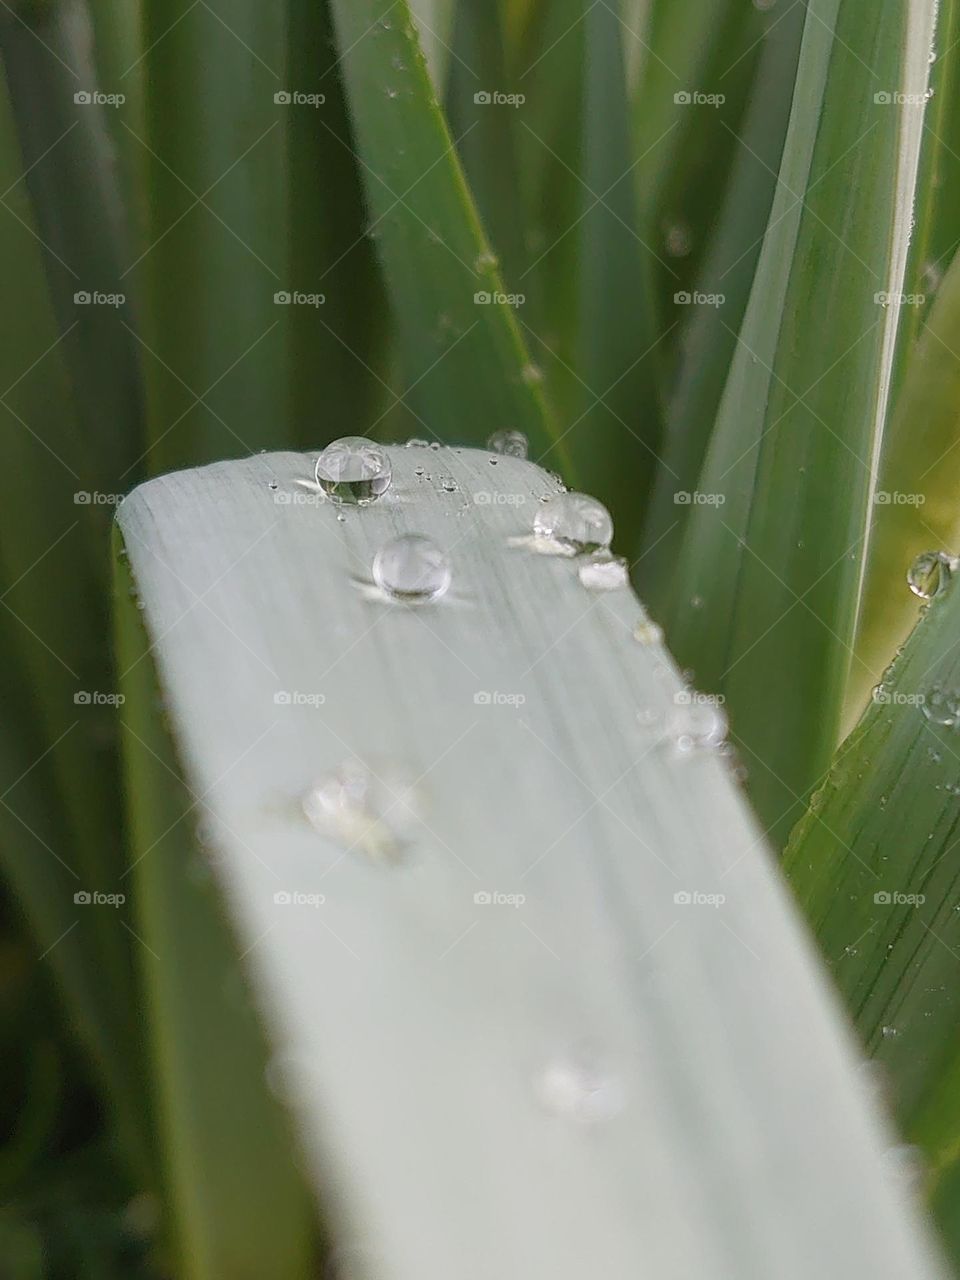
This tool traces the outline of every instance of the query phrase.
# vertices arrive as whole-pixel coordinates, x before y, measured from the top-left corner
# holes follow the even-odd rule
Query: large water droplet
[[[621,589],[629,585],[628,561],[623,557],[600,553],[583,561],[579,568],[578,575],[581,583],[590,590],[604,591]]]
[[[316,830],[350,850],[365,855],[376,863],[389,864],[398,861],[411,841],[420,820],[421,798],[412,781],[405,773],[389,766],[379,767],[376,773],[360,761],[352,759],[316,782],[302,797],[303,812]]]
[[[907,575],[907,581],[911,591],[920,598],[926,600],[932,599],[946,589],[957,567],[957,561],[943,552],[925,552],[918,556],[911,565]]]
[[[537,537],[555,545],[559,552],[568,554],[609,549],[613,536],[613,521],[607,509],[595,499],[587,495],[576,493],[557,494],[535,515],[534,532]]]
[[[960,692],[935,686],[925,697],[921,705],[921,711],[926,718],[933,723],[948,728],[954,728],[960,725]]]
[[[541,1073],[536,1081],[537,1096],[542,1106],[552,1114],[584,1123],[593,1123],[609,1120],[622,1110],[624,1103],[624,1091],[621,1082],[597,1056],[593,1051],[580,1049],[551,1061]]]
[[[374,580],[379,588],[392,598],[414,604],[436,600],[449,589],[452,576],[450,562],[445,552],[427,536],[416,534],[405,534],[391,540],[377,551],[372,568]]]
[[[667,732],[679,754],[688,755],[698,751],[714,750],[724,743],[728,729],[728,720],[723,707],[714,699],[691,690],[686,690],[677,696],[678,700],[667,718]]]
[[[494,433],[487,442],[488,449],[499,454],[524,459],[528,458],[529,446],[527,438],[522,432],[505,428]]]
[[[318,485],[333,501],[362,505],[372,502],[383,494],[391,484],[392,468],[385,451],[373,441],[363,437],[346,437],[333,442],[325,448],[318,458],[315,469],[315,477]]]

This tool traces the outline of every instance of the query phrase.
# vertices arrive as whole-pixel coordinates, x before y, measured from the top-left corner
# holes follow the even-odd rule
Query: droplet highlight
[[[304,794],[301,801],[303,812],[315,830],[343,847],[378,864],[387,865],[400,861],[414,837],[421,819],[422,799],[413,781],[401,770],[387,766],[374,771],[360,760],[349,760],[314,783]]]

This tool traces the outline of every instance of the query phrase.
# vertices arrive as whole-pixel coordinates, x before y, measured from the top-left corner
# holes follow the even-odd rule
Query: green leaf
[[[776,199],[738,344],[686,531],[667,614],[667,631],[674,652],[704,687],[726,696],[738,740],[747,752],[753,802],[776,839],[784,839],[814,779],[827,767],[838,738],[867,549],[867,535],[896,347],[898,311],[877,305],[878,293],[901,293],[918,158],[922,106],[896,107],[881,96],[905,93],[923,102],[935,6],[929,2],[907,12],[854,0],[814,0],[808,7],[795,97]]]
[[[552,449],[555,441],[540,383],[541,374],[528,357],[511,307],[482,301],[506,290],[481,227],[415,37],[405,0],[401,0],[385,15],[376,0],[333,0],[333,10],[371,215],[397,331],[406,388],[403,401],[419,421],[422,435],[483,443],[494,430],[508,427],[525,432],[538,456]],[[552,455],[559,464],[564,453],[562,444]]]
[[[876,500],[870,565],[857,639],[857,661],[852,674],[848,706],[854,714],[863,707],[885,667],[920,616],[921,601],[906,588],[907,572],[916,556],[926,551],[960,551],[960,515],[956,500],[960,455],[955,445],[960,413],[960,256],[953,261],[934,302],[926,324],[913,350],[892,421]]]
[[[841,749],[824,784],[791,837],[784,867],[833,971],[834,978],[871,1055],[885,1068],[898,1118],[909,1141],[921,1144],[929,1161],[928,1184],[943,1215],[956,1214],[956,1191],[941,1205],[941,1179],[951,1181],[960,1142],[956,1084],[960,1063],[956,999],[960,974],[960,914],[957,909],[955,853],[960,814],[957,773],[960,762],[960,654],[956,642],[960,616],[960,593],[952,588],[935,599],[875,693],[871,706]]]
[[[766,33],[730,174],[693,290],[678,290],[691,301],[674,302],[667,313],[683,326],[677,377],[666,409],[662,458],[650,507],[644,519],[643,553],[637,567],[639,583],[654,613],[658,615],[670,593],[676,560],[691,507],[676,503],[676,494],[695,491],[742,324],[775,193],[791,105],[804,20],[804,7],[793,4]],[[713,196],[708,207],[717,208]]]
[[[478,451],[390,448],[393,487],[364,509],[305,502],[314,455],[281,454],[184,472],[142,485],[118,512],[146,625],[186,783],[204,802],[219,884],[273,1044],[283,1055],[312,1183],[327,1209],[335,1260],[381,1276],[500,1276],[665,1275],[889,1278],[940,1275],[911,1207],[880,1169],[886,1129],[869,1107],[849,1045],[755,824],[715,750],[680,751],[662,721],[684,713],[684,687],[629,589],[592,594],[572,557],[539,555],[512,542],[527,531],[533,496],[557,500],[557,482],[528,462]],[[372,592],[370,562],[389,537],[412,531],[432,537],[449,555],[454,580],[445,596],[417,607]],[[183,960],[185,906],[147,896],[160,979],[172,968],[209,1018],[206,967]],[[132,794],[145,806],[167,772],[144,754]],[[331,824],[309,822],[302,802],[328,782]],[[149,878],[171,876],[176,859],[146,855],[138,865]],[[456,492],[418,477],[424,456],[457,482]],[[131,690],[127,716],[140,715],[149,692]],[[348,789],[336,804],[335,772],[347,765]],[[175,1044],[179,1024],[165,1016],[158,1030]],[[233,1079],[226,1065],[200,1079]]]

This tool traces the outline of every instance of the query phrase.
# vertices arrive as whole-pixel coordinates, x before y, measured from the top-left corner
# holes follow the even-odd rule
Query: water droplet
[[[279,488],[279,484],[276,480],[268,482],[268,490],[276,492]]]
[[[496,269],[499,265],[499,259],[495,254],[489,251],[485,251],[479,254],[475,262],[475,272],[480,273]]]
[[[428,448],[428,441],[420,438],[411,438],[406,443],[405,448]]]
[[[724,742],[728,729],[727,716],[721,705],[705,695],[688,690],[677,696],[686,699],[673,707],[667,721],[667,731],[677,752],[683,755],[719,748]]]
[[[943,552],[925,552],[918,556],[911,565],[907,575],[907,582],[912,592],[922,599],[929,600],[942,593],[949,584],[957,567],[957,561]]]
[[[593,556],[581,563],[578,574],[581,583],[590,590],[603,591],[621,589],[629,585],[628,563],[626,558],[601,553]]]
[[[895,1038],[899,1033],[898,1029],[891,1025],[884,1025],[881,1030],[882,1037],[886,1039]]]
[[[399,95],[399,90],[393,87],[386,87],[385,92],[386,96],[390,99],[396,99]]]
[[[924,716],[933,723],[948,728],[954,728],[960,725],[960,692],[935,686],[925,697],[921,705],[921,710]]]
[[[544,380],[544,374],[542,369],[538,366],[529,362],[521,369],[521,377],[523,381],[529,385],[541,384]]]
[[[551,1114],[583,1123],[596,1123],[611,1119],[621,1111],[624,1105],[624,1091],[621,1082],[599,1059],[591,1050],[579,1050],[550,1062],[536,1080],[536,1094],[541,1105]]]
[[[540,539],[555,546],[558,552],[567,554],[608,549],[613,538],[613,521],[607,509],[599,502],[588,495],[576,493],[557,494],[534,518],[534,533]]]
[[[434,441],[429,443],[429,448],[434,451],[439,451],[441,445],[439,441]]]
[[[420,820],[421,797],[413,782],[403,771],[388,765],[374,771],[359,760],[350,760],[315,783],[302,797],[302,808],[308,820],[319,833],[334,840],[346,849],[368,857],[376,863],[386,865],[397,862],[411,842]]]
[[[702,608],[704,603],[703,598],[699,595],[695,595],[691,597],[690,603],[692,608],[696,610]]]
[[[443,491],[452,493],[459,491],[459,487],[456,481],[451,476],[442,476],[440,479],[440,485]]]
[[[498,430],[487,440],[487,448],[494,452],[502,455],[524,459],[528,458],[529,446],[527,438],[522,432],[510,429]]]
[[[633,628],[633,638],[643,645],[652,645],[662,643],[664,636],[662,628],[652,620],[646,619],[640,619]]]
[[[377,551],[372,568],[374,580],[379,588],[392,598],[409,603],[422,603],[438,599],[448,590],[452,576],[450,562],[445,552],[427,536],[415,534],[405,534],[389,541]]]
[[[336,502],[364,505],[380,497],[389,487],[392,477],[392,470],[388,457],[382,448],[365,437],[346,437],[333,442],[325,448],[318,458],[315,469],[315,477],[320,489]]]

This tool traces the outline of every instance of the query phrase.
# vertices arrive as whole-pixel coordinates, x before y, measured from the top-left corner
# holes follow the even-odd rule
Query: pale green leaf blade
[[[696,1275],[704,1280],[940,1276],[909,1206],[879,1167],[886,1135],[855,1076],[854,1056],[749,813],[718,756],[676,753],[655,726],[681,704],[682,683],[660,647],[632,637],[645,618],[629,589],[592,596],[570,558],[539,556],[508,541],[528,528],[534,496],[555,493],[557,484],[530,463],[461,449],[434,455],[459,490],[422,482],[416,449],[391,449],[394,488],[362,511],[301,502],[314,458],[293,454],[219,465],[149,482],[119,513],[186,779],[212,821],[216,869],[271,1036],[293,1071],[295,1112],[338,1257],[386,1278],[509,1275]],[[398,851],[384,837],[390,813],[331,839],[306,822],[302,795],[350,758],[413,771],[425,819]],[[448,550],[455,575],[448,595],[421,609],[393,605],[369,592],[371,557],[398,530],[427,533]],[[600,1072],[581,1111],[578,1061],[586,1043]]]

